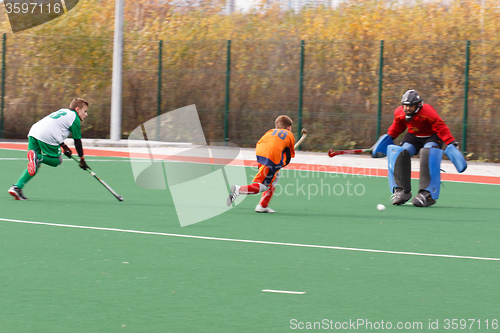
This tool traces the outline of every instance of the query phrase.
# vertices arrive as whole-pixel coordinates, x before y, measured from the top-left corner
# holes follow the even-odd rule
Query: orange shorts
[[[268,166],[264,165],[263,165],[259,163],[259,168],[258,172],[253,179],[253,182],[263,184],[267,186],[271,185],[274,181],[279,170],[269,168]]]

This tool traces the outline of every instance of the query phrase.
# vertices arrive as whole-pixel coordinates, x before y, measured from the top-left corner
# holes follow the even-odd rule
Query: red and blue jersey
[[[265,133],[257,143],[256,148],[256,153],[258,164],[265,165],[273,169],[279,169],[285,166],[289,163],[291,158],[295,157],[294,145],[295,141],[293,134],[286,129],[271,129]]]

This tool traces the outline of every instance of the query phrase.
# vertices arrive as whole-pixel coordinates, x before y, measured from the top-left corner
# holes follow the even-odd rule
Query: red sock
[[[271,199],[274,192],[275,188],[272,184],[269,189],[267,191],[263,192],[261,199],[259,203],[262,207],[266,208],[268,205]]]
[[[242,194],[246,194],[244,195],[251,194],[256,194],[260,193],[260,184],[258,183],[253,183],[253,184],[241,186],[239,191],[241,195]]]

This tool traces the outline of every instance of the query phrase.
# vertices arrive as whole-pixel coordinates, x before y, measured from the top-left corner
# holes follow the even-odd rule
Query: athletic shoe
[[[229,196],[227,200],[227,206],[231,206],[232,202],[236,201],[234,200],[240,195],[239,190],[241,186],[236,185],[232,185],[231,187],[231,191]]]
[[[28,200],[23,194],[22,190],[15,185],[13,185],[8,191],[9,194],[13,196],[16,200]]]
[[[36,173],[39,166],[39,163],[37,153],[33,150],[29,150],[27,154],[28,160],[29,161],[27,166],[28,172],[30,176],[34,176]]]
[[[261,213],[275,213],[275,211],[269,207],[263,207],[259,204],[258,204],[255,209],[256,212]]]
[[[401,205],[405,203],[412,197],[412,193],[410,192],[406,193],[403,189],[398,187],[399,188],[396,188],[391,198],[392,200],[392,204],[395,205]]]
[[[412,202],[415,206],[420,207],[427,207],[435,204],[436,200],[432,198],[430,192],[426,190],[422,190],[413,198]]]

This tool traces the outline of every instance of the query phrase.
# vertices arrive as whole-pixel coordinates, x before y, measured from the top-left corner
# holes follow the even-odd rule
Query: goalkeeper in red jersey
[[[372,157],[388,157],[388,174],[390,190],[393,194],[392,199],[392,205],[402,205],[412,198],[411,187],[411,157],[420,154],[420,177],[418,194],[413,198],[412,203],[418,207],[427,207],[436,203],[440,193],[440,164],[444,153],[453,163],[459,173],[465,171],[467,164],[462,154],[458,149],[458,144],[443,120],[431,105],[423,103],[423,99],[416,90],[407,90],[402,97],[401,104],[394,112],[394,119],[386,134],[380,137],[372,150]],[[393,140],[408,129],[399,146],[393,144]],[[442,148],[443,144],[447,145],[447,149],[443,152]]]
[[[80,98],[75,98],[71,103],[68,109],[64,108],[54,112],[39,121],[32,126],[28,134],[28,154],[27,152],[28,163],[27,167],[17,182],[7,192],[17,200],[27,200],[22,191],[27,182],[36,175],[41,163],[54,167],[56,167],[62,163],[61,149],[69,159],[72,155],[71,149],[63,142],[71,133],[77,152],[80,158],[80,167],[85,170],[89,168],[85,161],[81,140],[81,123],[87,116],[88,102]]]
[[[253,180],[253,184],[241,186],[235,184],[231,188],[231,192],[227,200],[227,205],[230,206],[239,195],[244,195],[257,194],[263,192],[260,202],[256,207],[255,211],[261,213],[275,213],[268,205],[274,192],[276,184],[279,178],[279,170],[290,163],[291,158],[295,157],[295,151],[294,149],[295,139],[291,131],[293,122],[287,115],[281,115],[275,121],[275,128],[266,132],[257,143],[256,148],[256,155],[259,169],[257,174]]]

